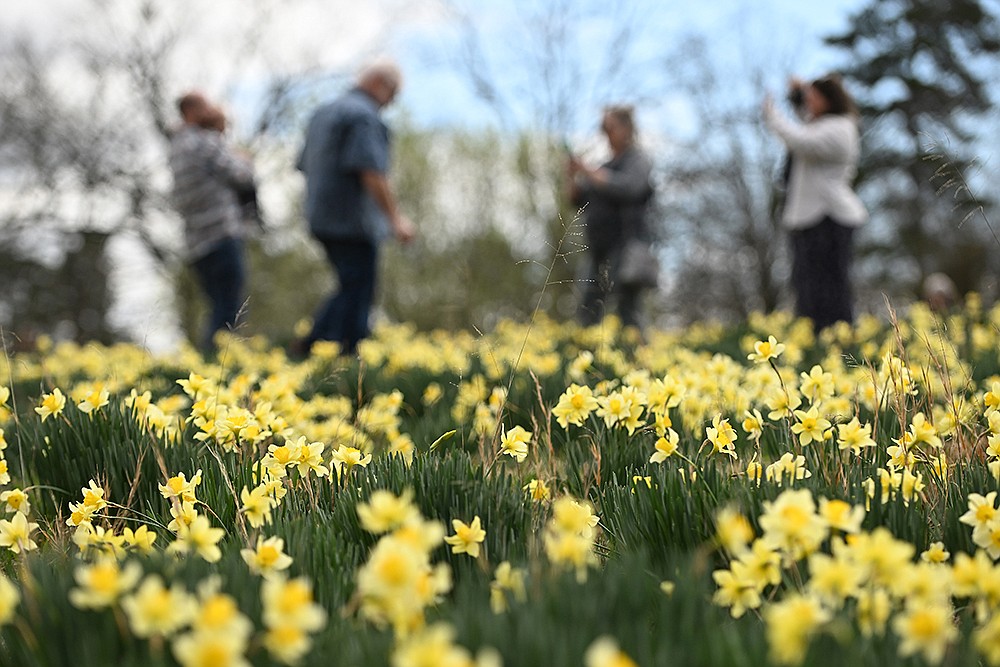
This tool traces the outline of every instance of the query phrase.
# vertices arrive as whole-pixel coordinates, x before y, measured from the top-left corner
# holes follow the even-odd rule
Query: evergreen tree
[[[961,290],[978,288],[987,253],[982,242],[984,229],[961,224],[976,204],[964,185],[975,155],[976,123],[993,107],[983,78],[983,63],[1000,51],[1000,24],[979,0],[872,0],[869,5],[851,16],[847,32],[827,38],[826,43],[849,51],[850,63],[842,72],[851,90],[857,95],[864,129],[862,162],[859,177],[875,218],[873,235],[883,277],[890,284],[900,277],[911,287],[934,271],[948,272]],[[974,193],[981,204],[984,193]]]

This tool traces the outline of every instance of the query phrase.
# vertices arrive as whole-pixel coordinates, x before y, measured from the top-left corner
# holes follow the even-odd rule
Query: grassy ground
[[[487,335],[418,333],[405,327],[384,328],[349,361],[328,348],[297,364],[258,340],[225,339],[216,360],[189,352],[154,359],[135,349],[41,345],[2,364],[0,423],[8,480],[0,473],[6,513],[0,527],[0,663],[15,665],[463,665],[581,665],[946,664],[1000,664],[1000,569],[1000,518],[994,517],[1000,452],[1000,311],[983,311],[973,298],[962,311],[938,318],[918,306],[891,325],[870,319],[814,337],[808,325],[777,313],[728,328],[705,325],[678,332],[651,332],[643,342],[609,322],[590,330],[539,320],[530,327],[506,322]],[[484,535],[467,528],[477,516]],[[377,526],[361,516],[373,507]]]

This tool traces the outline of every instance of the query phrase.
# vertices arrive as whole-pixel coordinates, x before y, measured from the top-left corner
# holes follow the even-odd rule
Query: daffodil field
[[[349,359],[326,343],[297,363],[260,340],[225,336],[211,361],[188,349],[164,359],[125,345],[105,348],[40,342],[37,350],[5,354],[0,372],[0,666],[140,666],[390,665],[394,667],[684,665],[1000,665],[1000,520],[996,500],[1000,470],[1000,308],[986,310],[971,296],[961,311],[939,318],[919,304],[897,317],[867,318],[814,336],[809,324],[780,314],[754,316],[739,327],[700,325],[681,331],[650,331],[643,342],[611,321],[586,329],[539,319],[530,324],[503,323],[490,333],[420,333],[405,326],[384,326]]]

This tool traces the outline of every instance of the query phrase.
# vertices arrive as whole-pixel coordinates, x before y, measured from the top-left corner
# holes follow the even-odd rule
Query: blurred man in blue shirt
[[[392,102],[401,87],[401,73],[392,62],[380,62],[368,66],[361,71],[353,88],[316,111],[309,123],[305,143],[297,165],[306,177],[305,211],[311,233],[323,246],[329,260],[338,275],[339,288],[316,312],[312,330],[306,338],[293,342],[292,353],[307,354],[315,340],[326,340],[341,343],[343,353],[354,353],[358,342],[369,335],[369,314],[374,296],[379,243],[391,236],[404,243],[413,239],[416,230],[410,220],[400,213],[387,178],[390,159],[390,131],[380,117],[379,111]]]

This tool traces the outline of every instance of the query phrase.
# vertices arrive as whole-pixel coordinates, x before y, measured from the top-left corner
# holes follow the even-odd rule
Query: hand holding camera
[[[801,108],[804,103],[804,91],[806,83],[798,77],[793,76],[789,78],[787,99],[790,104],[797,109]]]

